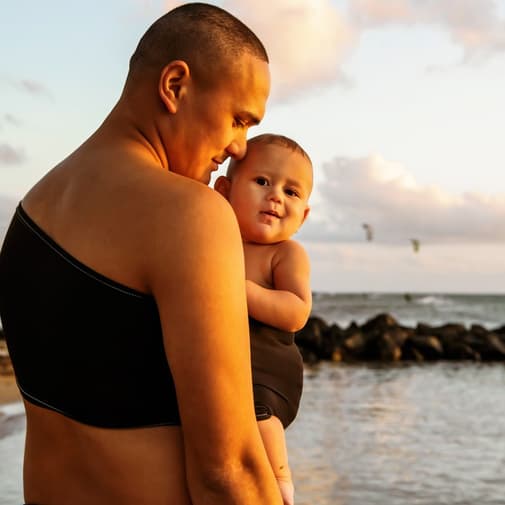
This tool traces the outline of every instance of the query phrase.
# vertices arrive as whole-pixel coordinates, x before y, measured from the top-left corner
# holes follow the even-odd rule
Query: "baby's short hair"
[[[255,136],[247,141],[248,149],[252,146],[259,144],[264,145],[277,145],[288,149],[299,154],[308,160],[312,166],[312,161],[307,153],[297,142],[290,138],[280,134],[265,133]],[[241,161],[232,159],[228,166],[227,173],[227,177],[232,177],[236,167],[240,165]]]

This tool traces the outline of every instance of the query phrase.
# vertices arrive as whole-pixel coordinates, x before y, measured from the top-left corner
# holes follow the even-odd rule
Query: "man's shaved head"
[[[194,79],[199,85],[213,84],[212,76],[219,75],[219,69],[224,69],[234,63],[245,51],[263,61],[268,62],[268,57],[265,48],[259,39],[246,25],[226,11],[215,6],[201,3],[189,3],[173,9],[153,23],[141,39],[130,61],[128,80],[134,80],[150,74],[157,74],[171,61],[182,60],[187,63]]]

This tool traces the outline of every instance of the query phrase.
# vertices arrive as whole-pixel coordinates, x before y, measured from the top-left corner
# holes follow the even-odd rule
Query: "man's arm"
[[[175,382],[184,438],[187,480],[192,502],[196,505],[280,505],[282,501],[259,434],[253,407],[251,370],[244,279],[244,266],[241,240],[236,220],[228,204],[211,190],[191,181],[189,194],[171,200],[165,209],[160,209],[162,218],[153,243],[158,244],[153,255],[150,284],[158,306],[163,329],[166,353]]]
[[[308,257],[302,246],[294,241],[287,241],[282,243],[274,256],[272,268],[274,289],[265,288],[250,280],[246,282],[248,311],[252,317],[262,322],[285,331],[298,331],[304,326],[310,314],[312,302],[310,283],[310,265]]]

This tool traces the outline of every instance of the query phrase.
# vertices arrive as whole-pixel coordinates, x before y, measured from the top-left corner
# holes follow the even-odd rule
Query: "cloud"
[[[26,156],[23,149],[16,149],[6,143],[0,143],[0,165],[17,165],[25,162]]]
[[[11,114],[7,113],[5,114],[4,115],[4,120],[8,123],[14,126],[19,126],[21,125],[21,121],[17,118]]]
[[[39,82],[34,80],[25,79],[16,82],[15,85],[19,90],[26,92],[34,96],[46,96],[50,97],[51,93],[45,85]]]
[[[341,69],[341,63],[357,39],[353,29],[335,7],[330,0],[224,0],[223,7],[236,15],[250,26],[265,44],[270,57],[272,72],[273,94],[274,99],[282,99],[298,95],[309,88],[340,80],[346,83],[346,79]]]
[[[455,43],[464,49],[464,62],[470,62],[487,57],[496,52],[505,50],[505,21],[499,17],[497,6],[495,0],[458,0],[456,8],[454,0],[350,0],[350,14],[356,26],[363,30],[389,24],[419,24],[436,25],[447,31]]]
[[[395,244],[409,243],[411,238],[417,238],[423,243],[469,243],[484,242],[493,243],[505,241],[505,195],[485,195],[477,193],[451,194],[436,186],[421,186],[402,165],[384,160],[381,156],[375,155],[367,158],[350,158],[338,157],[323,166],[325,181],[317,187],[318,203],[313,206],[311,217],[300,233],[300,237],[313,241],[340,242],[365,241],[365,233],[361,224],[368,223],[374,228],[374,242]]]
[[[346,9],[339,9],[332,0],[223,0],[214,2],[244,21],[263,41],[270,55],[272,76],[272,98],[279,102],[301,97],[305,92],[336,82],[347,87],[354,85],[351,77],[347,76],[342,65],[357,47],[362,34],[368,30],[387,26],[391,24],[409,26],[414,24],[438,27],[447,32],[453,41],[464,50],[463,63],[478,61],[505,49],[505,21],[499,17],[495,0],[458,0],[456,8],[454,0],[348,0]],[[164,6],[170,10],[184,2],[172,0],[166,0]]]
[[[22,121],[18,118],[11,114],[7,113],[5,115],[4,113],[3,119],[5,122],[13,126],[15,126],[17,127],[22,125]]]
[[[454,292],[503,293],[505,284],[505,266],[503,259],[505,248],[503,244],[476,243],[468,244],[429,244],[418,254],[412,253],[408,246],[371,243],[341,243],[335,244],[310,242],[305,244],[311,260],[312,270],[312,286],[316,291],[339,292]]]

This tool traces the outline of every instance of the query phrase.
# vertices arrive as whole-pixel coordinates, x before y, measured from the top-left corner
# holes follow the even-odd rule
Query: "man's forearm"
[[[282,505],[283,501],[275,478],[269,464],[262,465],[252,462],[246,466],[241,464],[238,468],[224,468],[217,472],[208,473],[197,481],[194,486],[190,486],[193,505]]]

